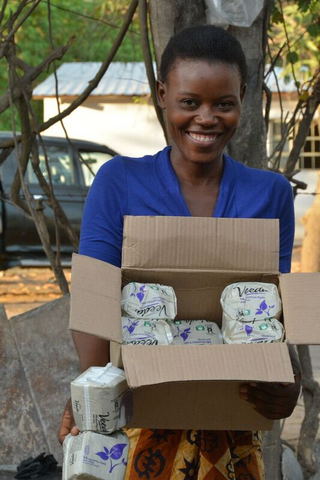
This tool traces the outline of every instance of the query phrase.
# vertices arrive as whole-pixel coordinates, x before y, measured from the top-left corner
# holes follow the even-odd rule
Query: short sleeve
[[[85,205],[81,228],[79,253],[88,256],[107,262],[119,267],[121,266],[121,255],[123,236],[123,219],[126,208],[126,183],[124,162],[122,157],[116,157],[103,165],[99,170],[89,191]]]
[[[284,177],[280,177],[281,183],[276,187],[280,190],[276,192],[279,203],[278,217],[280,222],[280,254],[279,269],[281,273],[286,273],[290,272],[291,268],[292,251],[294,239],[294,209],[293,194],[291,185]]]

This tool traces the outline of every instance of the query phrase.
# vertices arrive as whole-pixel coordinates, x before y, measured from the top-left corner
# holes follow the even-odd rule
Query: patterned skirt
[[[261,441],[260,432],[191,430],[160,430],[138,429],[124,429],[130,441],[128,461],[125,480],[149,480],[153,479],[168,480],[264,480],[264,469],[261,452]]]

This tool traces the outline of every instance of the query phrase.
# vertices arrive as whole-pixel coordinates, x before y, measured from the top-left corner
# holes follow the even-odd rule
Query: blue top
[[[170,146],[153,156],[148,155],[141,158],[115,157],[101,167],[90,189],[86,202],[82,224],[79,253],[102,260],[117,266],[121,266],[121,255],[123,231],[123,215],[148,216],[152,215],[177,216],[191,216],[181,191],[178,179],[172,167],[170,159]],[[284,273],[290,271],[294,232],[294,218],[292,190],[290,184],[281,174],[250,168],[224,155],[224,168],[219,190],[219,194],[213,217],[280,219],[280,261],[279,270]]]

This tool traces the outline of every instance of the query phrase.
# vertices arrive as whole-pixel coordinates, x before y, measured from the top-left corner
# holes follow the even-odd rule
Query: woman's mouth
[[[206,144],[214,142],[217,138],[217,137],[221,135],[220,133],[210,134],[202,134],[190,132],[187,132],[191,139],[197,142],[199,142],[203,144]]]

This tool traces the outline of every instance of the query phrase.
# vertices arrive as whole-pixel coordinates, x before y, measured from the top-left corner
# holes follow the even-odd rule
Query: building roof
[[[91,94],[93,96],[107,96],[111,95],[124,96],[141,96],[149,94],[150,90],[146,74],[144,62],[130,62],[126,63],[118,62],[112,62],[97,87]],[[82,94],[89,82],[96,74],[101,66],[101,62],[75,62],[71,63],[63,63],[57,70],[59,96],[78,96]],[[52,73],[47,79],[36,87],[33,92],[33,96],[39,98],[55,96],[55,79]],[[283,78],[281,78],[281,68],[275,67],[278,78],[278,82],[280,87],[280,91],[289,93],[297,91],[293,82],[285,83]],[[267,85],[273,92],[277,92],[277,87],[273,73],[268,74]]]
[[[98,85],[91,94],[93,96],[102,96],[115,95],[132,96],[134,95],[141,96],[149,94],[150,90],[143,62],[130,62],[126,63],[118,62],[112,62]],[[88,85],[89,81],[93,79],[101,66],[101,62],[75,62],[73,63],[63,63],[57,70],[59,96],[79,96],[85,89]],[[33,97],[46,97],[55,96],[55,79],[52,73],[47,79],[36,87],[33,92]]]

